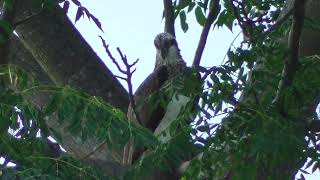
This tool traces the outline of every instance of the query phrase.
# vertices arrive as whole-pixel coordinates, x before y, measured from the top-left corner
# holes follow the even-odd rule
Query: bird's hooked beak
[[[161,55],[162,59],[165,59],[167,57],[168,53],[168,47],[165,47],[161,48]]]

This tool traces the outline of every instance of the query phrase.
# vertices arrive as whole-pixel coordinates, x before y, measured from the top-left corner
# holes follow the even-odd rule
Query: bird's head
[[[181,62],[182,60],[183,62],[181,55],[180,56],[180,51],[178,47],[177,42],[174,36],[173,36],[169,33],[164,32],[159,34],[155,37],[154,44],[156,48],[157,53],[156,56],[156,67],[163,65],[176,64]]]

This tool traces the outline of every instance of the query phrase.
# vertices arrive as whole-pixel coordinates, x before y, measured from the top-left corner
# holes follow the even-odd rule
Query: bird
[[[153,71],[142,83],[137,89],[134,95],[134,99],[137,105],[136,108],[136,112],[139,118],[142,123],[141,125],[147,128],[151,131],[154,132],[157,127],[166,113],[166,110],[160,104],[156,104],[147,98],[159,91],[164,84],[169,80],[175,77],[179,74],[184,71],[187,66],[180,53],[179,47],[175,37],[169,33],[164,32],[157,35],[154,40],[154,45],[156,49],[156,55],[155,66]],[[123,152],[123,156],[122,163],[128,165],[134,161],[142,154],[144,150],[139,150],[135,149],[134,144],[134,140],[130,139],[128,143],[126,144]],[[127,116],[130,121],[138,122],[135,114],[133,110],[131,105],[129,105]]]
[[[180,64],[185,66],[186,64],[182,57],[180,53],[180,49],[179,48],[176,40],[174,36],[173,36],[169,33],[164,32],[157,35],[154,40],[154,44],[156,48],[156,61],[154,70],[155,69],[159,68],[158,67],[171,65]]]

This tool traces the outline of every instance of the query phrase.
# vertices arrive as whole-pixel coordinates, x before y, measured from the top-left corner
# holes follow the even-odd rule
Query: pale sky
[[[106,64],[109,69],[118,75],[118,71],[107,56],[102,45],[98,35],[102,36],[110,46],[114,56],[118,55],[115,48],[119,46],[126,55],[131,63],[138,58],[141,59],[137,65],[137,70],[133,77],[133,81],[134,89],[150,74],[154,67],[155,59],[155,49],[153,43],[154,37],[159,33],[163,32],[164,23],[162,21],[162,13],[163,9],[162,0],[152,1],[149,0],[129,1],[93,0],[95,1],[81,0],[82,5],[88,8],[90,12],[96,16],[101,21],[104,33],[97,28],[93,22],[90,22],[86,19],[82,19],[76,23],[76,27]],[[225,28],[221,29],[217,31],[211,31],[208,40],[206,48],[204,52],[201,65],[204,66],[220,65],[226,53],[228,48],[236,35],[240,31],[238,30],[233,34]],[[189,22],[189,29],[187,33],[183,33],[181,29],[179,19],[176,23],[176,36],[181,53],[188,65],[191,65],[201,32],[201,28],[194,19],[194,12],[191,12],[187,20]],[[73,10],[68,13],[74,23],[75,10]],[[239,38],[238,43],[242,40]],[[122,84],[126,87],[125,83]]]
[[[87,8],[92,14],[100,20],[104,33],[99,30],[93,22],[89,22],[88,19],[81,19],[75,24],[82,35],[105,63],[108,68],[115,74],[120,75],[114,65],[106,54],[101,42],[98,36],[100,35],[105,39],[107,44],[110,44],[110,49],[115,57],[118,57],[116,47],[120,47],[123,53],[127,55],[129,61],[132,62],[138,58],[141,59],[137,65],[137,70],[133,77],[133,88],[136,89],[143,80],[150,74],[154,67],[155,59],[155,49],[153,43],[154,37],[159,33],[163,32],[164,23],[162,22],[163,0],[138,0],[140,1],[126,0],[119,1],[113,0],[80,0],[83,6]],[[216,65],[220,65],[231,43],[240,31],[239,29],[235,29],[233,33],[226,28],[221,28],[211,32],[209,36],[202,60],[200,65],[210,67]],[[194,17],[194,11],[187,16],[187,21],[189,25],[189,29],[187,33],[183,33],[180,27],[179,17],[176,22],[176,37],[183,57],[187,64],[191,65],[201,32],[201,27],[197,23]],[[74,23],[76,9],[72,5],[68,15]],[[309,180],[316,180],[320,179],[320,174],[318,172],[310,176],[304,176]],[[237,46],[240,42],[242,37],[241,36],[234,42]],[[124,87],[127,88],[126,83],[121,81]]]

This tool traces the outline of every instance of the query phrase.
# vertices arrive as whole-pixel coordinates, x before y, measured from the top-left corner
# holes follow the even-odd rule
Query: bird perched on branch
[[[149,110],[150,105],[146,102],[140,106],[142,100],[144,100],[153,93],[159,90],[164,83],[169,79],[174,77],[178,74],[185,68],[186,68],[186,64],[181,55],[175,37],[168,33],[161,33],[156,36],[154,40],[154,44],[156,48],[156,56],[155,67],[153,71],[141,84],[136,91],[134,95],[135,101],[138,107],[137,112],[139,113],[139,117],[144,126],[148,128],[153,131],[156,127],[160,118],[162,118],[161,115],[164,112],[160,112],[156,107],[154,111]],[[131,105],[128,111],[128,118],[135,119],[133,112],[131,112]]]
[[[143,126],[149,129],[154,132],[164,117],[170,118],[172,117],[166,117],[170,114],[175,114],[171,112],[168,112],[165,107],[162,106],[158,103],[156,103],[149,97],[160,91],[161,87],[165,84],[171,79],[176,77],[187,69],[185,61],[183,60],[175,37],[168,33],[164,32],[157,35],[154,40],[154,44],[156,48],[156,58],[155,67],[153,71],[143,82],[136,91],[134,95],[134,99],[136,103],[136,112]],[[134,146],[132,138],[125,147],[123,155],[123,164],[131,164],[135,160],[142,154],[143,150],[137,150]],[[129,120],[137,122],[136,116],[133,110],[131,104],[128,109],[128,113],[127,116]],[[170,103],[168,101],[167,105]],[[176,109],[181,109],[177,107]]]

